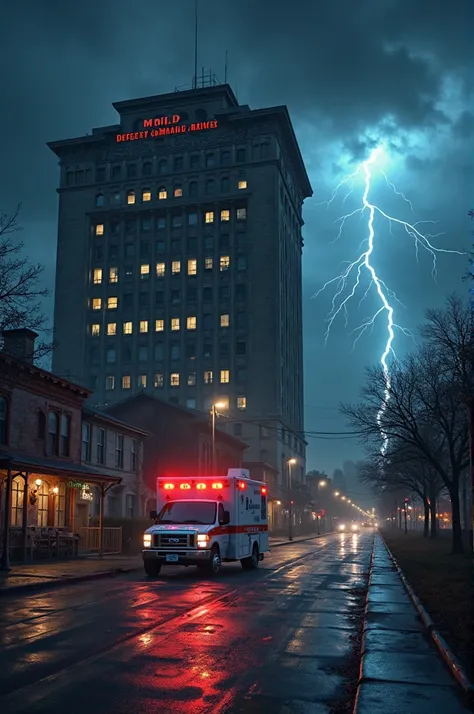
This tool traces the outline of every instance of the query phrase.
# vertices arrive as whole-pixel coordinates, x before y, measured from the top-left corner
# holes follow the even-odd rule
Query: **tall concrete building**
[[[305,472],[305,445],[303,429],[302,309],[302,204],[312,191],[287,110],[284,106],[254,110],[239,104],[229,85],[223,84],[115,103],[119,124],[93,129],[89,135],[50,143],[49,148],[59,157],[60,173],[53,371],[91,388],[97,405],[111,404],[141,390],[181,405],[205,411],[218,402],[218,426],[250,444],[244,459],[282,488],[288,483],[288,460],[294,457],[293,480]]]

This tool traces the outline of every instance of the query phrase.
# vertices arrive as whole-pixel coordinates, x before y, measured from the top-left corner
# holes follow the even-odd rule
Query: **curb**
[[[120,568],[83,575],[70,577],[66,576],[60,579],[52,579],[41,582],[30,583],[22,585],[0,588],[0,597],[13,596],[36,590],[41,590],[51,588],[60,588],[72,584],[102,579],[140,570],[142,568],[138,567]]]
[[[316,539],[335,533],[335,531],[330,531],[323,534],[316,535],[303,538],[299,538],[295,540],[290,541],[286,541],[270,545],[269,546],[270,552],[272,548],[281,547],[291,545],[298,543]]]
[[[365,627],[367,620],[367,613],[369,605],[369,595],[373,571],[373,567],[376,544],[376,533],[374,537],[370,561],[369,568],[369,573],[365,608],[364,612],[363,633],[361,643],[359,676],[353,710],[353,714],[356,714],[358,703],[359,692],[362,681],[362,660],[364,648],[365,631]]]
[[[434,622],[414,592],[392,553],[382,536],[380,536],[383,543],[401,579],[403,584],[409,595],[428,633],[433,640],[443,660],[454,677],[468,696],[470,701],[474,703],[474,686],[470,681],[465,672],[463,667],[442,636],[437,630]]]

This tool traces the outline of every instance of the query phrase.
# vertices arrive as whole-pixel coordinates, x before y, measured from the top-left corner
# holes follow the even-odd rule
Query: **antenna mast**
[[[224,80],[224,84],[227,84],[227,79],[228,61],[228,50],[226,50],[225,55],[225,65]]]
[[[194,59],[194,71],[193,88],[197,90],[197,80],[198,46],[198,0],[195,0],[195,36]]]

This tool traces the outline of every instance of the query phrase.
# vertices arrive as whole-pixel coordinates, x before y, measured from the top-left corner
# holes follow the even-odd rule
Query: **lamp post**
[[[288,463],[289,487],[289,530],[288,535],[289,541],[293,541],[293,525],[292,521],[293,517],[293,510],[292,505],[293,507],[292,496],[292,471],[291,466],[297,463],[297,458],[290,458],[287,463]]]
[[[216,444],[215,433],[216,423],[217,409],[223,409],[227,406],[222,402],[218,402],[211,405],[211,413],[212,435],[212,476],[216,476]]]

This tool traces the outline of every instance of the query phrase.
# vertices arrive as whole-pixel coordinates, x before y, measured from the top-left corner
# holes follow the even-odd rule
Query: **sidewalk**
[[[462,704],[460,689],[436,650],[425,629],[380,536],[376,535],[365,617],[361,669],[354,714],[397,714],[401,711],[419,714],[430,714],[434,711],[462,714],[471,711]]]
[[[51,584],[60,585],[106,577],[119,573],[124,573],[143,568],[141,555],[133,556],[117,556],[105,556],[102,560],[97,556],[88,556],[69,561],[55,562],[48,561],[14,565],[10,573],[0,573],[0,595],[18,593],[28,590],[51,586]]]
[[[58,562],[44,561],[31,564],[22,564],[14,565],[10,573],[0,573],[0,595],[22,593],[26,591],[67,584],[107,577],[120,573],[124,573],[143,569],[143,564],[141,554],[134,556],[106,556],[101,560],[96,556],[84,556],[75,560]],[[320,536],[315,535],[295,537],[291,542],[287,539],[269,537],[270,548],[280,547],[301,541],[311,540]]]

